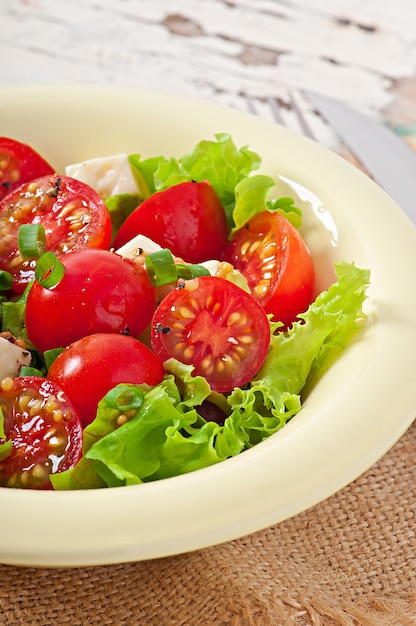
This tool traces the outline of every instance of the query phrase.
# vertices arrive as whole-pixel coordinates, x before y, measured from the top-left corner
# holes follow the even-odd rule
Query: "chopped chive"
[[[177,279],[181,278],[187,280],[201,276],[209,276],[210,274],[209,270],[203,266],[198,264],[192,264],[188,265],[182,264],[176,264],[177,274]]]
[[[0,462],[7,458],[11,454],[12,448],[12,440],[7,438],[4,429],[4,416],[2,410],[0,406]]]
[[[44,375],[40,370],[34,367],[28,366],[22,366],[19,371],[19,377],[26,376],[32,376],[43,377]]]
[[[13,275],[8,272],[4,270],[0,270],[0,291],[6,291],[10,289],[12,285],[13,281]]]
[[[56,286],[62,279],[65,273],[65,268],[61,261],[51,252],[46,252],[38,259],[35,271],[35,280],[44,287],[48,289]]]
[[[46,239],[45,230],[42,224],[23,224],[19,227],[18,234],[18,246],[21,256],[25,259],[36,259],[43,255],[46,249]]]
[[[146,269],[154,285],[157,286],[168,284],[176,281],[177,277],[177,273],[173,256],[171,252],[167,249],[163,249],[146,255]]]
[[[211,274],[204,266],[197,264],[183,264],[181,263],[175,264],[174,258],[171,252],[167,249],[163,249],[156,252],[146,255],[146,269],[154,286],[160,286],[176,282],[180,278],[187,280],[200,276]]]

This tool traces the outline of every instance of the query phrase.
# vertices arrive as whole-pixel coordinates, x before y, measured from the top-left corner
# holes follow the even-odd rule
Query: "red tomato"
[[[82,456],[82,426],[75,409],[61,389],[51,381],[43,378],[30,377],[6,378],[0,384],[0,405],[4,419],[4,427],[5,441],[12,441],[11,452],[0,461],[0,486],[37,489],[52,489],[49,475],[67,470],[74,466]],[[0,445],[0,460],[2,455]],[[0,444],[5,442],[0,440]]]
[[[164,369],[158,358],[149,348],[133,337],[115,334],[101,333],[85,337],[75,342],[59,354],[49,369],[48,376],[54,383],[60,386],[71,400],[78,411],[84,426],[88,425],[95,417],[98,403],[110,389],[121,383],[146,384],[152,386],[160,383],[164,375]]]
[[[10,138],[0,137],[0,200],[6,195],[20,185],[39,177],[54,174],[54,169],[30,146]]]
[[[139,234],[145,235],[161,246],[167,248],[175,255],[182,258],[189,263],[199,263],[210,259],[217,258],[223,253],[228,241],[228,229],[224,210],[214,189],[208,181],[200,182],[191,181],[181,183],[152,195],[136,208],[123,224],[115,238],[113,246],[117,249]]]
[[[35,281],[30,289],[27,300],[25,314],[26,331],[31,342],[42,352],[53,348],[64,347],[84,336],[99,332],[129,334],[137,337],[150,322],[155,308],[155,293],[145,269],[132,261],[107,250],[85,249],[62,256],[61,261],[65,268],[65,273],[61,281],[52,288],[46,288]]]
[[[288,327],[296,318],[298,314],[306,310],[313,298],[315,276],[313,261],[305,242],[299,233],[286,218],[276,212],[264,211],[254,216],[237,232],[224,253],[223,259],[229,262],[245,276],[254,297],[264,308],[267,313],[272,314],[274,320],[283,322]]]
[[[250,381],[259,370],[266,356],[270,341],[270,326],[265,312],[252,296],[233,283],[225,279],[213,276],[204,276],[190,280],[181,282],[175,290],[169,293],[155,311],[152,323],[152,347],[163,361],[173,357],[182,362],[194,365],[194,374],[205,376],[214,391],[227,392]]]
[[[0,268],[11,273],[14,278],[13,290],[20,293],[33,278],[35,259],[23,259],[18,249],[17,238],[20,225],[28,223],[40,223],[44,226],[46,235],[46,248],[59,256],[71,251],[87,248],[109,248],[111,241],[111,221],[109,213],[102,199],[95,191],[85,184],[69,177],[45,176],[22,185],[6,196],[0,203],[0,230],[1,234],[0,251]]]

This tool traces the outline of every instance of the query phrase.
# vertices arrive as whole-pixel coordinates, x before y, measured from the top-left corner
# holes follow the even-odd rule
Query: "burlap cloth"
[[[128,626],[139,625],[172,626],[263,626],[267,625],[320,626],[386,625],[407,626],[416,625],[415,526],[415,472],[416,424],[414,424],[388,454],[352,484],[321,504],[289,520],[245,538],[189,554],[140,563],[72,569],[41,569],[0,566],[0,626],[57,626],[62,624],[74,626]]]

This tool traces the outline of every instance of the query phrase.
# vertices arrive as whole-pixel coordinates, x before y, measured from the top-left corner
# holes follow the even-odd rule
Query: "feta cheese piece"
[[[83,162],[66,166],[65,171],[66,175],[79,180],[87,184],[94,189],[105,199],[112,196],[122,194],[138,194],[139,192],[129,164],[127,154],[120,154],[110,156],[91,159]]]
[[[144,253],[152,253],[162,249],[159,245],[149,238],[143,235],[138,235],[125,244],[120,248],[116,252],[120,255],[127,258],[134,259]]]
[[[31,353],[27,350],[23,349],[11,341],[3,337],[0,337],[0,380],[7,377],[16,377],[18,374],[21,366],[29,366],[31,361]]]

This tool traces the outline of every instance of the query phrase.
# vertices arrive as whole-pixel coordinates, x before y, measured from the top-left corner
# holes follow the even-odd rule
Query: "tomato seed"
[[[27,394],[23,394],[17,399],[19,409],[22,413],[26,411],[28,408],[29,403],[31,398]]]
[[[52,417],[54,421],[58,423],[62,421],[63,421],[63,411],[60,409],[56,409],[52,411]]]
[[[58,409],[58,403],[55,397],[56,396],[51,395],[46,401],[45,405],[45,409],[47,413],[52,414],[54,410]]]
[[[177,312],[181,318],[186,319],[193,319],[194,317],[194,312],[190,309],[184,306],[180,306],[177,310]]]
[[[265,296],[268,290],[268,283],[262,281],[256,285],[253,291],[257,298],[261,298]]]
[[[9,267],[12,268],[21,265],[23,261],[23,257],[17,252],[13,259],[12,258],[9,262]]]
[[[33,398],[29,403],[29,412],[31,416],[34,416],[40,412],[42,408],[43,402],[43,400],[39,398]]]
[[[59,455],[64,453],[67,443],[67,438],[62,436],[54,436],[49,439],[48,446],[54,453],[54,454]]]
[[[176,343],[174,349],[175,353],[179,354],[180,356],[186,347],[186,343],[183,341],[179,341],[181,342]]]
[[[35,194],[38,189],[38,185],[36,182],[32,182],[28,184],[27,188],[27,192],[28,192],[31,194]]]
[[[120,414],[117,419],[116,422],[118,426],[120,426],[126,423],[127,423],[128,420],[129,422],[128,417],[124,414]]]
[[[201,370],[208,376],[212,374],[214,370],[214,366],[211,357],[207,356],[201,362]]]
[[[238,325],[242,326],[246,324],[248,320],[246,312],[242,311],[233,311],[229,316],[227,320],[227,326],[231,326],[235,324]]]
[[[251,335],[241,335],[239,338],[239,342],[247,346],[253,343],[253,339]]]
[[[255,240],[255,241],[251,243],[250,248],[250,255],[251,255],[258,249],[261,244],[261,241],[257,240]]]
[[[187,346],[183,352],[183,356],[186,362],[187,361],[192,361],[195,355],[195,349],[194,345],[190,344],[192,345]]]
[[[240,249],[240,253],[242,257],[245,257],[249,249],[251,244],[250,241],[246,241],[241,245]]]
[[[41,481],[45,480],[48,476],[48,473],[44,466],[38,463],[36,463],[31,470],[31,474],[34,479],[37,480]]]
[[[14,382],[13,378],[9,377],[7,377],[2,380],[0,384],[1,390],[5,392],[9,392],[13,390],[14,386]]]

